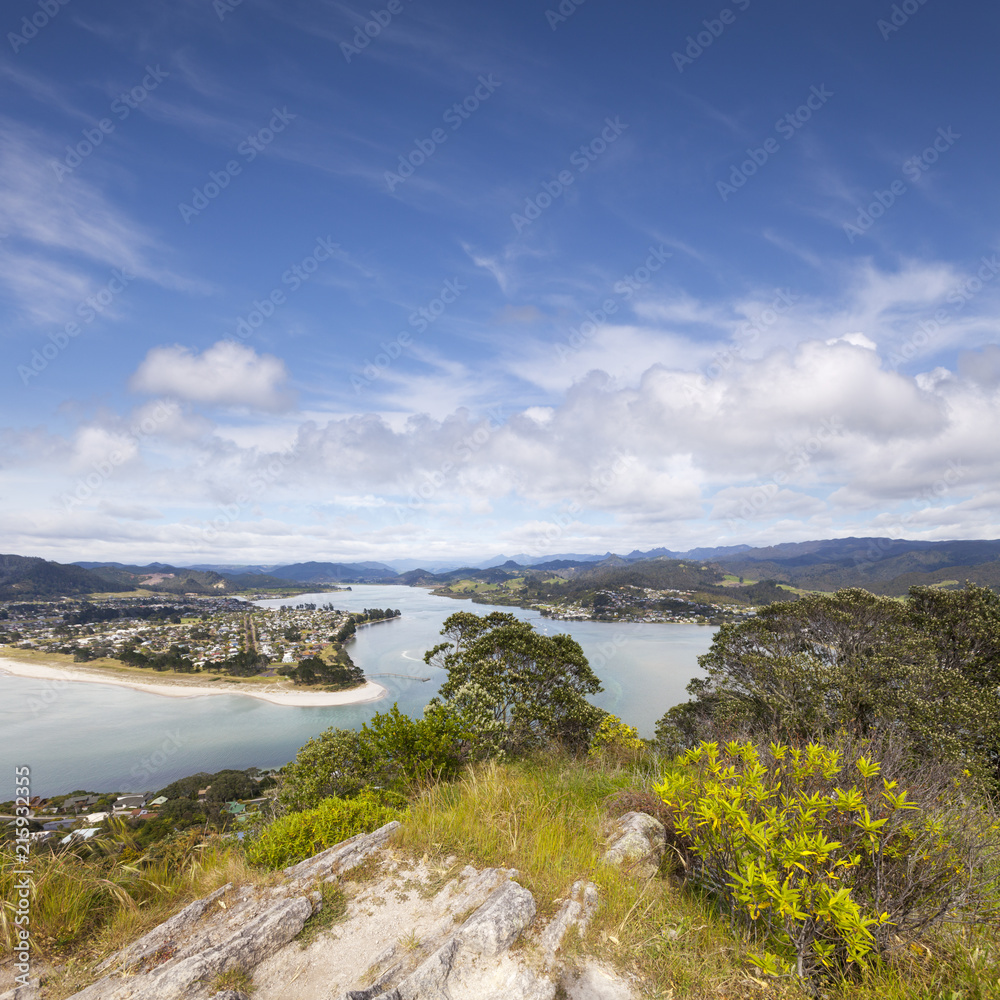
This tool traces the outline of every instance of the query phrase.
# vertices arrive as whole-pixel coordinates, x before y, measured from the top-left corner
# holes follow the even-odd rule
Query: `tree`
[[[997,746],[1000,715],[996,685],[989,686],[1000,621],[1000,603],[982,593],[944,599],[922,591],[905,603],[850,587],[833,595],[810,595],[797,601],[772,604],[744,623],[722,626],[699,663],[708,674],[688,684],[693,701],[670,710],[658,724],[658,737],[671,748],[694,741],[757,732],[794,740],[825,738],[842,728],[858,736],[890,731],[920,756],[983,764]],[[979,618],[966,619],[970,608],[979,610]]]
[[[569,635],[544,636],[510,614],[495,612],[484,617],[461,611],[448,617],[441,632],[448,640],[425,653],[426,663],[446,669],[448,676],[433,704],[444,703],[466,718],[477,737],[479,751],[488,754],[523,751],[555,741],[577,750],[586,749],[603,713],[587,702],[585,696],[603,690],[579,645]]]

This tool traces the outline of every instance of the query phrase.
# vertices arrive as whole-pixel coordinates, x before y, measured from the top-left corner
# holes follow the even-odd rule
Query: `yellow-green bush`
[[[321,801],[315,808],[281,817],[266,827],[246,848],[247,859],[252,863],[273,868],[281,868],[296,863],[357,834],[370,832],[393,820],[402,818],[404,801],[401,796],[380,791],[366,790],[352,799],[328,798]]]
[[[614,756],[622,756],[626,757],[643,752],[646,746],[635,728],[625,723],[617,716],[607,713],[602,718],[590,743],[588,755],[594,757],[604,753],[609,753]]]
[[[939,789],[915,802],[910,792],[881,776],[881,764],[861,755],[845,766],[840,749],[815,743],[799,748],[773,743],[763,749],[748,743],[729,742],[722,748],[707,742],[681,756],[656,790],[666,805],[676,847],[696,882],[708,888],[765,950],[750,960],[771,974],[845,973],[885,946],[891,934],[913,934],[958,909],[974,910],[984,886],[975,871],[997,840],[986,816],[955,789],[950,801],[942,801]]]

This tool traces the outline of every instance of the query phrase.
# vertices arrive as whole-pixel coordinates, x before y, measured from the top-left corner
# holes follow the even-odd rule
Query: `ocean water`
[[[367,705],[312,708],[278,706],[237,694],[194,698],[169,698],[106,685],[49,682],[0,674],[0,802],[14,796],[14,767],[26,764],[31,768],[33,794],[49,795],[75,791],[142,791],[159,789],[177,778],[201,771],[284,765],[308,739],[332,726],[353,728],[397,702],[404,713],[419,714],[446,675],[422,662],[423,653],[441,640],[440,627],[447,616],[462,609],[484,615],[493,609],[510,612],[549,633],[568,632],[581,644],[605,690],[593,700],[651,737],[655,722],[669,707],[686,699],[685,684],[700,672],[696,658],[707,650],[716,629],[698,625],[630,624],[550,621],[533,612],[437,597],[422,589],[397,586],[355,586],[351,592],[315,593],[290,599],[257,602],[263,606],[305,602],[330,603],[339,608],[390,607],[401,609],[402,618],[361,628],[348,648],[354,661],[368,674],[404,675],[374,678],[390,691],[385,699]]]

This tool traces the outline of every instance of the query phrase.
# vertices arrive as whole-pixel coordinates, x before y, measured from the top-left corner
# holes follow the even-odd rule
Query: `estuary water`
[[[402,712],[418,715],[438,689],[446,674],[423,663],[423,653],[439,642],[442,623],[452,613],[465,610],[482,615],[494,610],[509,612],[549,634],[567,632],[581,644],[605,690],[592,701],[637,727],[643,736],[652,736],[655,721],[670,707],[686,699],[685,684],[700,672],[696,657],[707,650],[716,629],[705,626],[551,621],[532,611],[438,597],[425,590],[400,586],[355,585],[351,592],[317,593],[255,603],[267,607],[310,602],[355,611],[370,607],[401,609],[402,618],[361,627],[348,649],[353,660],[390,692],[385,699],[364,705],[315,708],[278,706],[240,695],[174,699],[102,684],[69,683],[53,687],[52,682],[0,674],[0,801],[13,797],[13,767],[24,764],[31,766],[32,794],[51,795],[77,790],[139,792],[159,789],[182,776],[228,768],[279,766],[293,758],[300,745],[330,726],[353,728],[397,702]]]

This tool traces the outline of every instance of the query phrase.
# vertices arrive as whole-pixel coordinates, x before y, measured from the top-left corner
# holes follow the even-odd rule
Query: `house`
[[[95,825],[100,823],[107,819],[111,814],[105,811],[89,813],[85,818],[85,822],[91,825]]]
[[[163,805],[167,803],[168,799],[164,796],[159,796],[148,803],[149,806],[158,807]]]
[[[114,803],[113,810],[116,815],[145,807],[147,796],[142,794],[126,794],[118,797]]]
[[[76,814],[85,809],[94,806],[99,801],[100,797],[96,795],[87,795],[83,796],[76,796],[64,799],[62,807],[67,813],[71,810]]]
[[[205,788],[198,790],[197,795],[198,801],[201,802],[205,801],[206,797],[212,786],[210,785]]]
[[[65,837],[60,840],[60,844],[67,845],[71,843],[76,839],[87,841],[100,832],[98,826],[84,829],[74,830]]]
[[[234,816],[237,816],[246,812],[246,807],[242,804],[235,801],[226,803],[223,811],[227,812]]]

